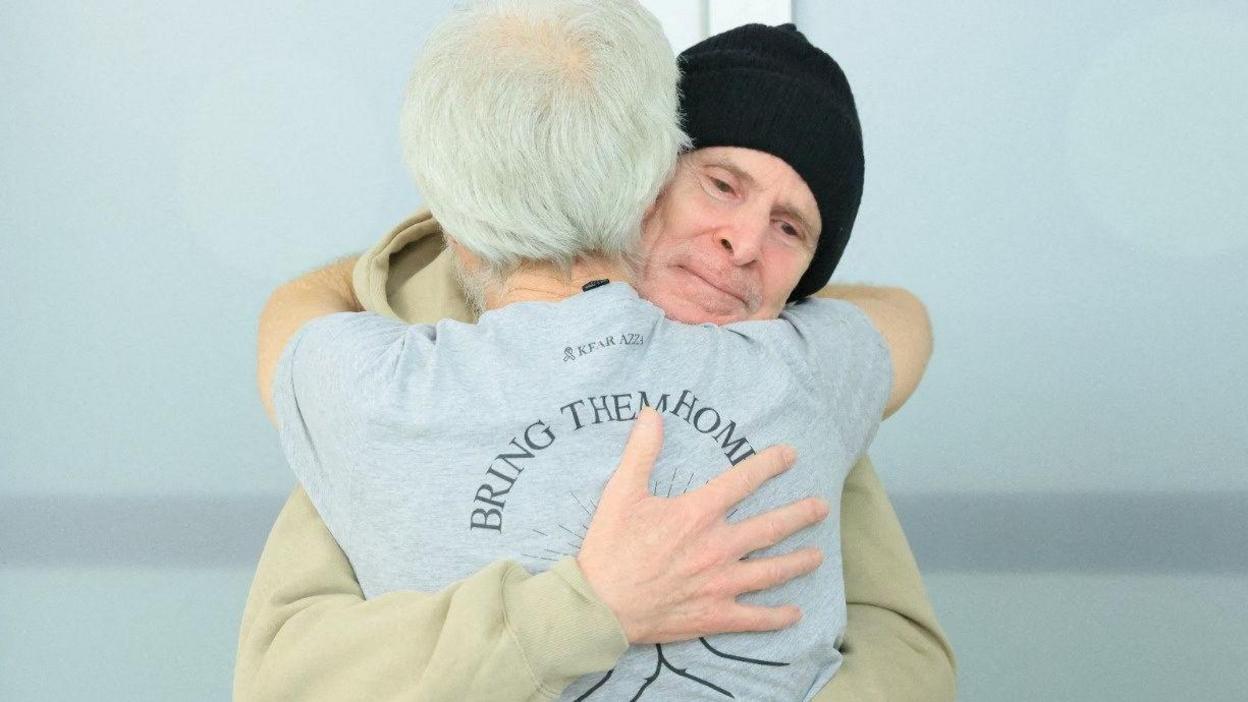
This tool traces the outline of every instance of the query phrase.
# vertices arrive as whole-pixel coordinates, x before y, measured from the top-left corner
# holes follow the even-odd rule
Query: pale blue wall
[[[938,346],[926,382],[905,410],[882,427],[872,452],[909,531],[935,603],[960,655],[964,700],[1237,700],[1248,687],[1248,414],[1240,365],[1248,345],[1245,270],[1248,217],[1248,7],[1236,2],[1038,3],[970,1],[946,6],[864,1],[795,3],[798,25],[841,61],[854,84],[866,132],[868,174],[863,209],[839,277],[903,283],[928,301]],[[341,254],[364,248],[419,203],[399,163],[395,123],[403,81],[414,49],[450,2],[357,4],[220,2],[199,7],[142,1],[125,3],[27,3],[0,12],[0,513],[0,699],[220,700],[228,697],[234,642],[252,564],[291,480],[254,395],[254,323],[264,297],[275,284]]]
[[[960,657],[960,700],[1243,700],[1248,687],[1248,392],[1243,367],[1248,344],[1248,5],[1234,2],[926,2],[797,2],[797,24],[841,61],[854,86],[866,136],[867,174],[863,206],[840,277],[905,283],[926,299],[935,326],[936,352],[923,385],[908,407],[882,426],[872,452],[905,522],[936,607]]]

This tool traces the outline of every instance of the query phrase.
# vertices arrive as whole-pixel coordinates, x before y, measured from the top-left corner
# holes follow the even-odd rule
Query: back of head
[[[469,3],[436,27],[417,59],[402,112],[401,129],[405,161],[433,214],[447,232],[495,272],[503,272],[525,261],[553,262],[566,266],[581,255],[622,256],[632,252],[638,241],[642,216],[665,182],[686,139],[679,125],[675,58],[658,22],[634,0],[495,0]]]
[[[819,206],[822,229],[813,259],[790,296],[790,301],[808,296],[825,285],[846,247],[863,193],[864,161],[861,127],[849,83],[836,60],[809,42],[792,24],[771,27],[752,23],[715,35],[685,50],[680,56],[682,103],[686,129],[695,147],[730,146],[764,151],[783,160],[805,180]]]

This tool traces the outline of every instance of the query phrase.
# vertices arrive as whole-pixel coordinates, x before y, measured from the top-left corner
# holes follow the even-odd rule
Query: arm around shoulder
[[[235,700],[440,700],[444,699],[545,700],[556,698],[565,686],[580,675],[608,670],[628,646],[613,614],[595,598],[571,559],[535,577],[513,563],[500,561],[436,593],[397,592],[365,601],[347,560],[301,490],[295,490],[278,518],[261,557],[243,616],[234,681]]]
[[[257,340],[257,380],[260,397],[270,421],[276,422],[272,396],[272,386],[278,363],[287,344],[304,324],[316,318],[340,312],[359,311],[363,309],[352,287],[352,272],[358,257],[348,257],[304,275],[277,288],[268,300],[260,316]]]
[[[883,416],[888,417],[903,405],[917,387],[924,374],[933,349],[932,327],[925,306],[915,295],[901,288],[858,285],[829,285],[819,292],[816,296],[847,301],[863,311],[883,338],[889,349],[892,362],[893,381]]]

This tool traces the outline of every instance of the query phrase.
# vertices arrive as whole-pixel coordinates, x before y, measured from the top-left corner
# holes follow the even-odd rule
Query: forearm
[[[349,257],[306,274],[279,287],[269,298],[260,316],[257,341],[257,384],[262,403],[271,421],[275,421],[272,399],[272,385],[278,362],[287,343],[305,323],[318,317],[341,312],[359,311],[363,309],[352,287],[350,278],[357,258]]]
[[[893,286],[883,286],[860,284],[829,284],[814,294],[818,297],[851,301],[865,299],[888,300],[895,291],[904,289]]]
[[[844,660],[841,670],[815,699],[824,702],[840,700],[871,700],[940,702],[955,699],[955,660],[925,593],[920,574],[895,513],[868,459],[864,457],[851,471],[845,485],[842,503],[842,551],[848,619],[842,650]]]
[[[933,340],[931,322],[924,305],[915,295],[903,289],[894,287],[858,285],[829,285],[817,293],[817,297],[839,299],[855,305],[867,315],[888,346],[893,370],[893,382],[883,416],[888,417],[900,408],[916,389],[924,374],[933,350]]]
[[[265,546],[243,618],[235,677],[235,700],[330,700],[353,699],[404,700],[478,699],[487,700],[542,700],[554,698],[579,675],[608,670],[628,646],[612,614],[594,597],[570,561],[534,577],[512,563],[499,562],[437,593],[396,592],[365,602],[350,566],[303,492],[297,490],[285,507]]]

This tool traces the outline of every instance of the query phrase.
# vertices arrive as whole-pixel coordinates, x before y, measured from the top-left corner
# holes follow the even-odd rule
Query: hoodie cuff
[[[557,697],[566,686],[581,676],[611,669],[629,646],[617,617],[593,592],[573,558],[560,560],[551,570],[531,577],[521,568],[512,568],[505,579],[524,578],[523,582],[503,584],[504,603],[507,625],[539,687],[546,694]]]

